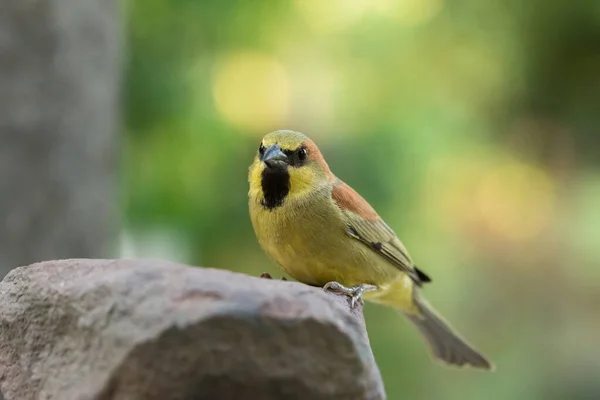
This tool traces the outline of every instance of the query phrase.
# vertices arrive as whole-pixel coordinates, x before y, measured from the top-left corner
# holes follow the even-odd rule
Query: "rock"
[[[108,260],[73,259],[38,263],[11,271],[0,285],[0,386],[6,400],[47,399],[71,400],[152,399],[385,399],[383,385],[371,352],[360,305],[351,311],[346,297],[294,282],[256,278],[223,270],[195,268],[157,260]]]

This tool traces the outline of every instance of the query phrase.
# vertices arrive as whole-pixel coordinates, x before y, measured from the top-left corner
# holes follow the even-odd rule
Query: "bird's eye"
[[[265,148],[263,144],[261,143],[259,147],[258,151],[261,157],[262,156],[263,156],[265,152]]]
[[[300,161],[304,161],[306,159],[307,155],[307,151],[305,147],[302,147],[297,150],[297,156]]]

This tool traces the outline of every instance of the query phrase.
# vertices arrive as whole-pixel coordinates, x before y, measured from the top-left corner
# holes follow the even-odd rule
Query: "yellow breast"
[[[252,221],[259,243],[268,255],[286,272],[295,279],[304,283],[321,286],[330,281],[337,281],[347,286],[351,286],[362,283],[381,285],[392,282],[400,277],[400,271],[391,265],[382,257],[360,242],[346,234],[346,226],[340,211],[329,198],[329,193],[317,193],[304,203],[286,204],[273,210],[267,210],[255,199],[250,198],[250,212]]]
[[[324,286],[327,282],[335,281],[349,287],[365,283],[377,285],[381,291],[365,294],[365,299],[403,309],[412,308],[412,280],[370,248],[347,234],[347,226],[341,211],[331,199],[331,190],[325,187],[314,191],[308,196],[286,198],[282,206],[268,210],[261,204],[262,194],[259,184],[252,186],[252,179],[261,180],[259,175],[253,176],[252,170],[250,174],[251,185],[249,196],[249,204],[251,220],[259,243],[268,256],[293,278],[302,283],[317,286]]]

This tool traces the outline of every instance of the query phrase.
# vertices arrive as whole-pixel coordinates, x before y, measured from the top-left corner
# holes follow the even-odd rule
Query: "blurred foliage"
[[[482,2],[475,0],[350,0],[240,1],[140,0],[127,2],[129,58],[126,83],[127,133],[125,162],[126,230],[123,240],[123,254],[164,257],[196,265],[224,268],[255,274],[266,271],[281,275],[256,244],[247,213],[247,170],[262,135],[273,129],[294,129],[310,135],[321,148],[334,172],[360,192],[399,234],[420,266],[435,279],[425,294],[453,324],[497,363],[496,374],[448,370],[432,364],[415,330],[391,310],[369,305],[366,314],[372,344],[390,399],[600,399],[600,353],[596,347],[600,329],[600,271],[600,2],[547,0]]]

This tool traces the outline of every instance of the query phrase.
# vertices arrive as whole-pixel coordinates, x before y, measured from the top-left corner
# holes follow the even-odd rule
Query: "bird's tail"
[[[404,313],[416,326],[427,341],[431,350],[433,357],[438,360],[450,365],[461,366],[469,365],[475,368],[487,370],[493,370],[494,366],[486,357],[476,350],[455,332],[449,324],[440,317],[430,305],[417,293],[415,293],[414,302],[419,312],[418,314]]]

